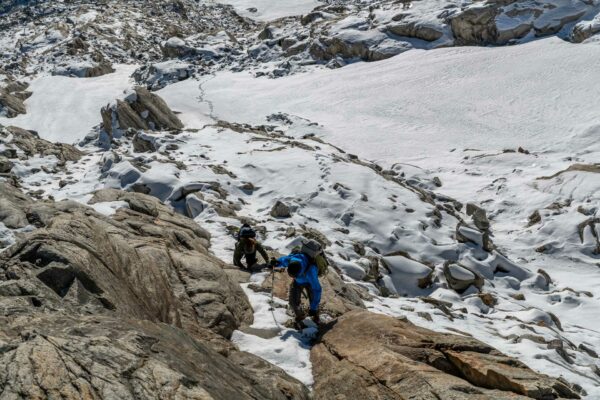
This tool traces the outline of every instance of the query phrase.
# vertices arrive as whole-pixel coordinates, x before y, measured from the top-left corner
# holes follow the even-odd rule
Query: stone
[[[9,159],[3,156],[0,156],[0,174],[4,174],[9,173],[12,169],[14,165]]]
[[[141,132],[137,132],[134,136],[132,140],[132,145],[135,152],[156,152],[157,150],[156,145],[154,141],[150,136]]]
[[[278,200],[273,206],[270,212],[270,215],[275,218],[290,218],[291,216],[291,210],[289,206],[281,201]]]
[[[462,292],[469,288],[472,285],[481,290],[484,282],[483,278],[477,273],[460,264],[447,261],[444,265],[443,270],[447,282],[450,288],[458,292]]]
[[[10,126],[3,128],[0,127],[0,140],[4,137],[12,135],[11,145],[23,151],[27,157],[38,156],[54,156],[59,159],[61,165],[63,165],[68,161],[78,161],[84,154],[72,145],[61,143],[53,143],[40,138],[37,134],[15,126]]]
[[[13,118],[21,114],[26,114],[26,108],[22,98],[13,93],[10,93],[4,89],[0,89],[0,117],[3,113],[7,118]]]
[[[480,207],[473,203],[467,203],[466,207],[466,211],[467,215],[471,216],[474,224],[477,228],[484,231],[490,229],[490,224],[485,211]]]
[[[396,35],[416,38],[431,42],[439,39],[443,36],[443,32],[428,24],[415,21],[402,21],[396,22],[387,25],[387,30]]]
[[[311,349],[311,358],[315,379],[314,392],[316,400],[327,399],[364,399],[368,400],[393,399],[402,399],[509,400],[533,398],[580,398],[575,390],[563,381],[536,373],[523,364],[472,338],[445,333],[439,333],[418,327],[405,320],[358,310],[344,314],[324,332],[318,343]]]

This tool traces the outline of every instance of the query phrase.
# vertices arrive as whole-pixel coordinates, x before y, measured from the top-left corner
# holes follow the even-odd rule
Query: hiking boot
[[[301,331],[305,329],[306,327],[305,323],[301,320],[294,322],[294,329]]]

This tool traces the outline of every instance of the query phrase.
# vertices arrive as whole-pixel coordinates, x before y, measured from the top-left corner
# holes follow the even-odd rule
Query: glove
[[[278,263],[276,259],[275,258],[271,258],[269,262],[269,265],[271,269],[275,268],[276,267]]]

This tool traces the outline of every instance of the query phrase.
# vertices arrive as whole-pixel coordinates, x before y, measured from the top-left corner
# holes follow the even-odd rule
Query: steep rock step
[[[488,345],[471,338],[450,334],[434,332],[414,325],[410,322],[364,311],[351,311],[336,320],[322,336],[320,343],[312,348],[311,357],[315,379],[315,399],[405,399],[450,399],[455,400],[490,399],[551,399],[562,398],[579,399],[579,395],[564,381],[536,373],[520,362],[502,354]]]

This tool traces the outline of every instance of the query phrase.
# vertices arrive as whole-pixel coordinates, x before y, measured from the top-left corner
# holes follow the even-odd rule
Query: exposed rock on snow
[[[281,370],[249,354],[240,352],[221,335],[227,336],[242,322],[249,322],[252,316],[248,302],[240,287],[229,279],[220,261],[207,253],[208,235],[193,222],[177,215],[154,199],[144,195],[103,190],[95,195],[94,202],[118,199],[127,202],[131,209],[121,208],[109,219],[82,205],[65,207],[58,203],[35,203],[26,198],[15,206],[22,209],[34,207],[44,212],[39,221],[41,227],[1,255],[0,272],[0,341],[4,349],[0,358],[5,366],[0,372],[4,394],[9,396],[44,397],[57,395],[70,398],[85,396],[130,398],[134,396],[155,397],[266,399],[309,398],[306,388]]]
[[[22,152],[26,159],[36,156],[46,157],[53,156],[58,160],[60,165],[64,166],[67,161],[77,161],[82,157],[83,153],[78,149],[71,145],[62,143],[55,143],[42,139],[34,132],[25,130],[14,126],[4,127],[0,125],[0,143],[18,150]]]
[[[101,110],[101,114],[104,128],[109,135],[114,135],[115,131],[124,131],[130,128],[136,129],[165,130],[174,130],[183,128],[183,124],[179,119],[160,97],[144,88],[140,87],[136,87],[134,92],[125,98],[125,101],[117,100],[116,104],[105,107]]]
[[[13,118],[20,114],[26,114],[26,109],[24,101],[31,93],[22,91],[16,92],[8,88],[4,88],[0,87],[0,116],[4,116],[9,118]]]
[[[273,206],[270,212],[270,215],[275,218],[287,218],[291,217],[291,210],[289,206],[283,202],[278,200]]]
[[[459,292],[463,292],[472,285],[481,290],[484,283],[483,278],[475,272],[470,270],[462,265],[446,262],[443,269],[446,280],[451,288]]]
[[[536,373],[521,363],[474,339],[464,336],[437,333],[413,325],[407,321],[361,311],[355,311],[343,315],[321,338],[320,343],[313,347],[311,354],[315,376],[315,399],[325,399],[334,397],[374,399],[420,398],[463,399],[507,399],[579,398],[578,393],[565,382]]]

